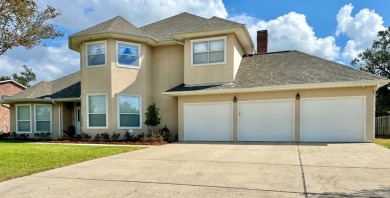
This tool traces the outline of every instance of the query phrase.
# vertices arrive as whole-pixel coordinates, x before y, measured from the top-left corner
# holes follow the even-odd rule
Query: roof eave
[[[203,95],[221,94],[244,93],[262,92],[273,91],[277,91],[300,90],[308,89],[327,88],[338,88],[368,86],[373,86],[377,89],[389,83],[390,83],[390,80],[365,80],[367,81],[339,82],[322,83],[302,84],[281,85],[273,86],[267,86],[247,88],[243,88],[221,89],[201,90],[195,91],[189,91],[167,92],[162,92],[163,95],[172,96],[180,96]]]
[[[249,54],[253,54],[254,44],[247,29],[244,25],[234,25],[236,26],[231,26],[227,27],[210,29],[208,30],[190,31],[180,32],[172,34],[171,36],[177,40],[182,40],[186,38],[196,37],[203,36],[211,36],[215,35],[233,33],[236,35],[244,49],[245,53]]]
[[[11,98],[0,101],[1,104],[12,104],[20,102],[45,102],[49,103],[56,102],[74,102],[81,101],[81,98],[79,97],[77,98],[58,98],[54,99],[50,98],[46,99],[38,98]]]
[[[136,35],[128,34],[113,32],[98,32],[100,33],[88,34],[82,34],[70,35],[68,38],[68,45],[69,49],[71,49],[75,51],[80,52],[80,44],[84,42],[90,41],[94,41],[100,39],[112,38],[121,39],[127,39],[147,43],[153,46],[156,45],[156,41],[153,39],[149,37],[145,37]]]
[[[27,87],[19,83],[14,80],[3,80],[5,81],[0,81],[0,85],[1,83],[5,83],[9,82],[13,83],[18,86],[24,89],[27,89]]]

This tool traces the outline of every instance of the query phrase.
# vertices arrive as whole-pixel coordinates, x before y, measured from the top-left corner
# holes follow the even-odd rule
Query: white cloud
[[[338,22],[337,30],[335,35],[346,35],[350,40],[346,44],[343,50],[342,54],[342,58],[347,61],[349,61],[357,57],[358,54],[364,50],[372,45],[373,40],[375,40],[377,36],[378,31],[382,30],[386,27],[383,26],[383,18],[373,10],[365,9],[360,10],[355,16],[351,16],[353,8],[352,4],[347,4],[340,9],[336,17]]]
[[[340,48],[336,45],[334,36],[329,36],[322,38],[317,37],[312,27],[307,23],[305,15],[294,12],[289,13],[269,21],[259,20],[245,14],[228,18],[246,24],[253,40],[256,41],[256,32],[259,30],[267,29],[269,42],[268,45],[268,51],[298,50],[332,60],[335,60],[339,55]]]
[[[223,3],[222,0],[114,0],[107,2],[108,1],[86,0],[69,0],[65,1],[51,0],[45,1],[36,1],[41,8],[49,5],[60,9],[62,13],[58,18],[57,24],[60,26],[66,27],[72,30],[81,30],[119,15],[125,18],[136,26],[140,26],[178,14],[182,12],[189,12],[200,16],[207,17],[218,16],[223,18],[227,17],[227,12]]]
[[[4,55],[0,56],[0,71],[1,75],[9,75],[13,73],[18,73],[22,70],[21,65],[27,65],[37,76],[37,81],[31,83],[34,84],[40,81],[49,81],[74,72],[80,69],[79,62],[79,54],[68,49],[67,44],[64,44],[59,47],[40,47],[42,46],[35,47],[30,50],[26,50],[25,48],[21,47],[15,48],[6,52]]]

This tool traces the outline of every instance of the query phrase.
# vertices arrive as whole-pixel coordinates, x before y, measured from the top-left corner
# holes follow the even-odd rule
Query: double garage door
[[[300,119],[300,141],[305,142],[364,142],[364,122],[364,97],[350,97],[348,98],[329,98],[301,99]],[[294,141],[295,107],[295,100],[264,100],[262,101],[252,101],[238,102],[237,129],[237,141]],[[233,102],[222,102],[220,103],[190,103],[184,105],[184,141],[233,141]]]

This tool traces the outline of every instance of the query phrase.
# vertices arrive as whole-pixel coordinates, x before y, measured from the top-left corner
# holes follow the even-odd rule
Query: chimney
[[[268,39],[268,34],[267,30],[260,30],[258,31],[257,32],[257,53],[267,53]]]

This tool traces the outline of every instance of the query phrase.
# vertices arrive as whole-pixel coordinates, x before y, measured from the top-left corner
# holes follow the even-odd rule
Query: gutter
[[[299,90],[309,89],[322,88],[333,88],[356,87],[375,86],[379,88],[389,83],[390,83],[390,80],[378,80],[374,81],[364,81],[346,82],[324,83],[317,83],[298,85],[293,84],[293,85],[266,86],[262,87],[244,88],[238,88],[216,89],[212,89],[193,91],[186,91],[166,92],[162,92],[163,95],[172,96],[179,96],[202,95],[221,94],[244,93],[263,92],[272,91],[276,91]]]
[[[11,104],[17,102],[41,102],[52,103],[54,104],[56,102],[68,102],[81,101],[81,98],[63,98],[55,99],[47,98],[49,99],[35,98],[11,98],[1,101],[5,104]]]

